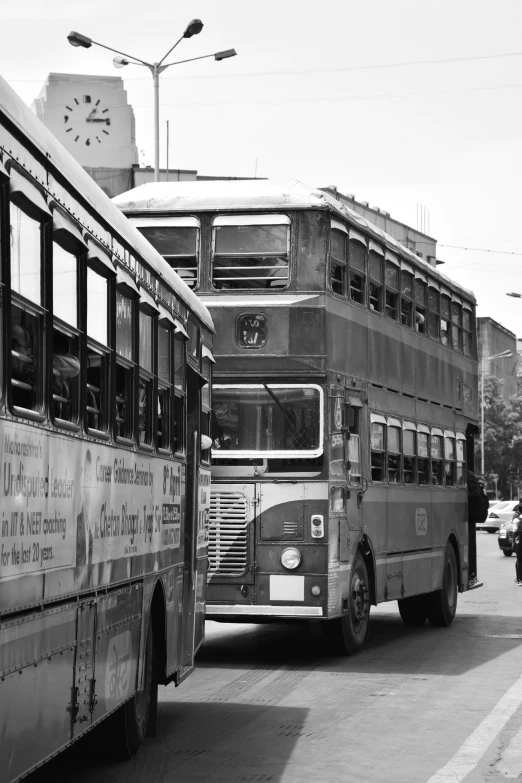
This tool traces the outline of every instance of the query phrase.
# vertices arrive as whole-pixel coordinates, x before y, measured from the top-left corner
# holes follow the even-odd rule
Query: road
[[[522,781],[522,590],[513,583],[515,559],[502,556],[495,536],[478,533],[479,572],[485,588],[459,596],[458,614],[451,628],[404,628],[395,602],[372,609],[371,636],[364,651],[351,658],[330,657],[324,650],[320,629],[306,624],[260,626],[207,623],[207,640],[199,655],[197,672],[178,688],[160,688],[159,727],[157,739],[147,741],[132,762],[103,767],[92,752],[85,754],[80,744],[28,779],[29,783],[69,783],[204,783],[378,783],[433,783]]]

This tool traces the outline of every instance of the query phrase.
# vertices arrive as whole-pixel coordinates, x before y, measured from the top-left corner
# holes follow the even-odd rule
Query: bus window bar
[[[87,390],[88,390],[94,393],[100,393],[100,388],[88,383],[87,384]]]
[[[213,279],[215,282],[220,281],[227,282],[237,280],[254,280],[273,281],[277,281],[279,282],[288,280],[288,275],[267,276],[263,276],[243,275],[238,277],[234,276],[222,276],[214,275]]]
[[[14,386],[23,390],[29,391],[33,391],[33,387],[32,385],[22,381],[13,378],[10,383]]]

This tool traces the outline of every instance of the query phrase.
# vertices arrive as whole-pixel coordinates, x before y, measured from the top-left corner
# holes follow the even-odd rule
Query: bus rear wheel
[[[428,603],[426,595],[420,595],[398,600],[398,606],[400,614],[404,624],[409,627],[421,626],[425,624],[428,614]]]
[[[456,613],[458,593],[458,575],[457,560],[454,548],[451,543],[448,543],[445,554],[442,584],[442,588],[430,594],[428,605],[428,618],[431,625],[439,627],[447,627],[452,623]]]
[[[151,616],[148,625],[144,662],[143,681],[143,690],[137,693],[118,710],[113,717],[115,722],[114,733],[111,737],[111,757],[122,760],[132,758],[137,752],[151,725],[155,726],[157,703],[157,690],[158,686],[156,669],[154,637]]]
[[[323,632],[331,647],[333,652],[343,655],[351,655],[357,653],[363,645],[368,633],[369,623],[370,604],[368,572],[364,561],[361,555],[357,553],[351,573],[350,590],[348,601],[348,611],[341,617],[325,621],[322,625]]]

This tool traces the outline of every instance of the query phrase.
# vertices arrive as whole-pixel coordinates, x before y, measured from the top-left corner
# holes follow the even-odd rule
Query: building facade
[[[487,317],[478,317],[477,324],[478,355],[485,377],[490,376],[496,377],[501,381],[500,389],[506,402],[517,392],[517,378],[518,364],[517,339],[515,334],[491,318]],[[511,356],[492,359],[487,358],[507,351],[511,352]]]

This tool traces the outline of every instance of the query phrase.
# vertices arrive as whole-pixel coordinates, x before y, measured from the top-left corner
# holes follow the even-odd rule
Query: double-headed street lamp
[[[490,356],[481,358],[481,474],[484,478],[485,469],[484,448],[484,409],[485,408],[484,401],[484,362],[499,358],[509,358],[513,355],[511,351],[507,350],[506,351]]]
[[[217,62],[237,55],[236,51],[232,49],[222,51],[211,54],[179,61],[163,64],[165,60],[184,38],[189,38],[200,33],[204,24],[198,19],[194,19],[189,24],[180,38],[160,61],[155,63],[149,63],[134,56],[128,55],[120,51],[95,41],[75,31],[71,31],[67,37],[70,44],[76,47],[90,48],[93,44],[109,50],[119,55],[113,59],[113,63],[116,68],[121,68],[130,64],[143,65],[151,71],[154,82],[154,129],[155,151],[155,181],[159,182],[159,75],[170,66],[213,57]]]

